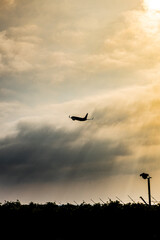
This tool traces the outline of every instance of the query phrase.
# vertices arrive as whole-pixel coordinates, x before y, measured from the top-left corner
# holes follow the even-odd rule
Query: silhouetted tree
[[[4,233],[6,238],[12,235],[12,238],[20,236],[21,238],[25,237],[38,239],[39,237],[47,239],[50,238],[57,240],[70,239],[82,240],[89,239],[131,239],[140,239],[149,240],[160,239],[159,223],[160,215],[160,204],[149,206],[142,204],[122,204],[117,201],[104,204],[96,204],[92,205],[84,203],[77,205],[68,204],[59,206],[55,203],[49,202],[45,204],[32,203],[26,204],[21,204],[18,200],[14,202],[5,201],[5,203],[0,205],[1,227],[1,234]]]

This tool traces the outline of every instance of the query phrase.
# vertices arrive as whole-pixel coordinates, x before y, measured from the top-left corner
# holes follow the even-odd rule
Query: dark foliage
[[[102,205],[98,204],[93,205],[87,204],[76,205],[68,204],[60,206],[50,202],[45,204],[41,204],[31,203],[27,205],[23,205],[18,201],[14,202],[6,202],[0,205],[1,227],[1,235],[7,239],[16,237],[18,239],[53,239],[57,240],[76,239],[74,240],[97,239],[140,239],[149,240],[160,239],[160,205],[149,206],[142,204],[127,204],[123,205],[118,202],[111,202]]]

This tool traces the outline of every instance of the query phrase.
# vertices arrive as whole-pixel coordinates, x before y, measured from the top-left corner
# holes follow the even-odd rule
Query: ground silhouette
[[[79,205],[67,204],[59,206],[55,203],[49,202],[45,204],[39,204],[31,202],[30,204],[22,204],[18,201],[14,202],[8,202],[8,201],[0,205],[1,233],[5,238],[14,237],[18,239],[37,239],[41,237],[41,239],[69,240],[101,239],[140,239],[149,240],[160,239],[159,221],[160,221],[160,204],[150,206],[143,204],[122,204],[118,201],[114,202],[109,202],[105,204],[96,204],[92,205],[83,203]]]

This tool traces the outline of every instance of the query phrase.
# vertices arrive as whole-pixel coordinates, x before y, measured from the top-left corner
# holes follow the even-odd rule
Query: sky
[[[136,201],[141,201],[138,197],[143,196],[147,201],[147,182],[138,176],[143,172],[149,173],[151,177],[151,194],[160,201],[160,57],[160,4],[158,0],[80,0],[0,0],[0,144],[0,202],[19,200],[24,203],[35,202],[43,203],[53,201],[60,203],[80,203],[84,201],[90,203],[92,198],[97,203],[101,197],[105,202],[110,198],[115,201],[117,196],[125,202],[129,202],[128,194]],[[94,117],[94,121],[78,122],[69,119],[69,115],[85,116],[86,112],[90,118]]]

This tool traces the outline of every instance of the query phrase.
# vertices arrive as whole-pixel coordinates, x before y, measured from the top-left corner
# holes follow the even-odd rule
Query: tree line
[[[58,205],[54,202],[49,202],[45,204],[38,204],[32,202],[28,204],[22,204],[18,201],[14,202],[10,202],[6,201],[5,203],[0,205],[0,223],[1,233],[5,234],[5,237],[15,237],[23,239],[25,238],[46,239],[64,240],[73,239],[77,240],[94,239],[123,239],[121,240],[130,239],[142,239],[146,240],[148,239],[152,240],[156,239],[160,239],[160,204],[150,206],[138,203],[132,204],[122,204],[118,201],[113,202],[111,201],[105,204],[99,204],[99,203],[92,205],[84,203],[77,205],[70,204]]]

